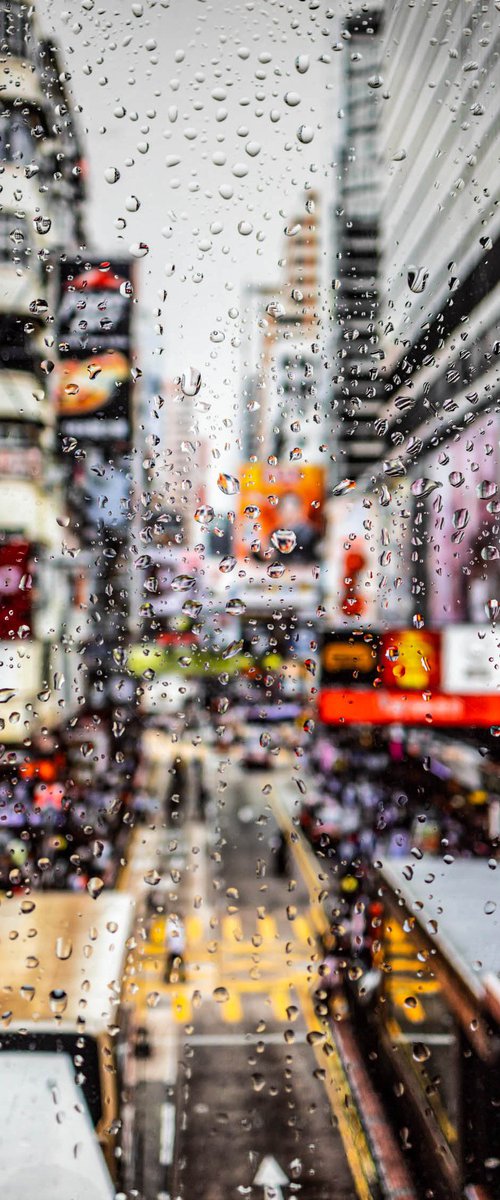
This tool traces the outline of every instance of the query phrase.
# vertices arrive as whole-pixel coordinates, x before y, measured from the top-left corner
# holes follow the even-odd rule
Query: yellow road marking
[[[243,942],[244,936],[240,918],[238,916],[233,915],[229,916],[225,916],[222,921],[222,940],[226,941],[230,943],[234,942],[239,943]]]
[[[294,932],[298,940],[304,945],[309,945],[309,939],[310,941],[312,931],[307,920],[304,916],[297,916],[294,923]]]
[[[323,1041],[314,1043],[313,1049],[317,1062],[325,1072],[324,1084],[339,1130],[358,1196],[362,1200],[372,1200],[377,1190],[377,1172],[341,1060],[327,1024],[316,1017],[310,995],[307,993],[300,995],[302,1009],[309,1032],[321,1032],[325,1035]],[[325,1053],[325,1043],[329,1048],[328,1054]]]
[[[192,1010],[190,1001],[185,989],[176,989],[172,996],[172,1012],[175,1020],[180,1023],[186,1023],[190,1021]]]
[[[275,919],[273,917],[266,915],[259,920],[257,933],[261,935],[264,942],[268,942],[275,944],[279,940],[277,927]]]
[[[199,916],[193,915],[188,915],[185,920],[186,942],[188,947],[194,944],[201,943],[204,939],[204,933],[203,924]]]
[[[292,1002],[291,997],[291,987],[285,988],[279,984],[271,990],[271,1003],[274,1014],[277,1019],[284,1022],[289,1020],[287,1010],[290,1006]]]
[[[237,989],[232,988],[229,992],[229,998],[225,1003],[220,1006],[223,1019],[229,1023],[240,1023],[243,1019],[243,1010]]]

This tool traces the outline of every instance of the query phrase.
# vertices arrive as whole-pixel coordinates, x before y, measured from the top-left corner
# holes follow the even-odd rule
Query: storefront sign
[[[432,691],[440,686],[440,637],[438,633],[425,630],[410,630],[387,632],[381,637],[380,660],[380,673],[384,687],[407,691]]]
[[[406,725],[416,725],[425,724],[437,726],[484,727],[500,726],[500,695],[447,695],[434,692],[428,701],[413,692],[394,692],[387,689],[340,689],[324,689],[319,693],[318,705],[319,719],[326,724],[362,724],[385,725],[395,723]]]
[[[500,693],[500,631],[491,626],[481,626],[466,624],[449,627],[442,632],[442,690],[447,693],[480,694]]]

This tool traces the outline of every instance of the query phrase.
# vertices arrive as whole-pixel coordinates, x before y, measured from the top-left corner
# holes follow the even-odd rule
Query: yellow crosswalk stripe
[[[294,923],[293,930],[298,941],[305,945],[309,945],[309,940],[314,937],[310,926],[307,920],[304,916],[297,916]]]
[[[291,996],[291,987],[284,988],[281,984],[271,989],[271,1002],[274,1015],[280,1021],[284,1022],[289,1020],[287,1011],[292,1003]]]
[[[203,923],[199,916],[189,914],[186,918],[185,922],[186,942],[188,948],[203,942],[204,934]]]
[[[243,942],[244,936],[240,918],[234,914],[223,918],[222,923],[222,940],[230,944]]]
[[[229,1023],[240,1023],[243,1019],[243,1010],[239,994],[236,990],[231,989],[229,993],[229,998],[225,1003],[220,1006],[222,1018]]]
[[[187,993],[184,989],[176,989],[172,996],[172,1013],[175,1020],[180,1023],[187,1023],[191,1020],[192,1010],[191,1002]]]
[[[264,941],[274,944],[279,940],[278,930],[275,919],[271,916],[265,914],[258,923],[257,933],[261,935]]]

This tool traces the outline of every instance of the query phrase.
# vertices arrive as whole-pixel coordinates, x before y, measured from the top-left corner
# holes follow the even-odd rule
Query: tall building
[[[496,26],[486,6],[465,6],[456,0],[445,7],[419,3],[409,8],[398,4],[387,10],[383,39],[384,51],[381,69],[385,99],[381,129],[384,288],[384,393],[380,413],[387,426],[388,452],[380,475],[403,495],[410,515],[411,544],[404,552],[415,607],[434,625],[488,621],[499,594],[500,576],[497,543],[498,422],[500,283],[500,212],[496,201],[500,180],[497,89],[499,78],[495,46]]]
[[[381,173],[379,155],[379,130],[382,113],[381,79],[380,75],[382,15],[380,7],[367,7],[350,16],[345,23],[346,40],[343,54],[342,137],[339,159],[334,237],[336,249],[334,307],[334,421],[338,449],[336,469],[339,477],[356,477],[379,457],[381,442],[375,427],[382,388],[379,372],[380,232]]]
[[[311,191],[305,193],[302,206],[285,224],[281,264],[282,275],[277,284],[247,288],[246,299],[248,336],[245,341],[245,354],[242,404],[243,420],[242,436],[244,448],[259,457],[273,455],[283,461],[300,460],[315,462],[322,437],[319,396],[323,373],[323,324],[320,307],[321,246],[317,195]]]
[[[62,251],[76,252],[82,236],[83,176],[82,154],[55,47],[42,39],[31,5],[5,0],[0,5],[0,63],[2,70],[0,101],[0,405],[0,648],[1,742],[21,743],[43,728],[53,729],[76,708],[79,689],[79,658],[77,650],[81,580],[77,558],[78,534],[67,522],[64,481],[55,450],[54,413],[48,386],[58,353],[53,321],[56,304],[57,264]]]

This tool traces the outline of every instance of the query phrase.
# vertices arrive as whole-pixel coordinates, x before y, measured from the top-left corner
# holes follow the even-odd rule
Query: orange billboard
[[[323,506],[325,491],[325,475],[323,467],[306,465],[274,466],[250,463],[245,465],[240,476],[238,519],[235,542],[238,558],[249,556],[255,560],[265,563],[278,559],[307,563],[317,561],[324,526]]]

